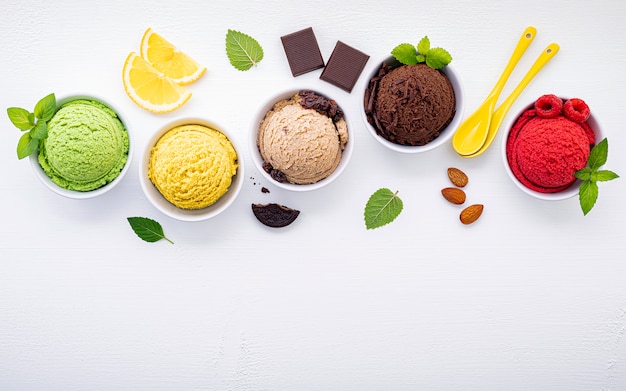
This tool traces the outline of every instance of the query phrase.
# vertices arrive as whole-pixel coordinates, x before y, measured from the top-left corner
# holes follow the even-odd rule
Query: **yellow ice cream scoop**
[[[236,151],[230,141],[223,133],[202,125],[183,125],[171,129],[159,139],[151,151],[148,170],[148,178],[166,199],[180,209],[201,209],[213,204],[228,191],[238,167]]]

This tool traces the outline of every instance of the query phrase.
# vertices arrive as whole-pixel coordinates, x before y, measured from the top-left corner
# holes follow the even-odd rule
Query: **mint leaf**
[[[426,63],[430,68],[438,69],[442,68],[447,65],[452,61],[452,57],[445,49],[439,48],[431,48],[426,54]]]
[[[263,58],[263,50],[259,43],[253,38],[243,33],[229,29],[226,36],[226,51],[230,62],[237,70],[244,71],[249,69],[253,66],[256,66]]]
[[[10,120],[17,128],[23,131],[32,129],[31,128],[35,125],[32,119],[29,111],[25,109],[16,107],[12,107],[7,109],[7,113]]]
[[[127,219],[131,227],[138,237],[147,242],[155,242],[163,239],[173,244],[173,242],[164,235],[162,227],[157,221],[144,217],[128,217]]]
[[[364,215],[366,229],[372,229],[380,227],[390,223],[400,214],[403,208],[403,202],[397,195],[397,191],[394,193],[386,187],[379,189],[371,195],[366,204]]]
[[[596,183],[592,181],[585,181],[581,183],[579,191],[579,199],[582,210],[584,215],[588,214],[595,204],[598,197],[598,187]]]
[[[24,133],[20,138],[18,142],[17,149],[17,153],[18,159],[22,159],[28,156],[34,152],[37,148],[39,144],[39,140],[31,137],[30,133]]]
[[[608,140],[605,138],[600,142],[592,149],[588,158],[588,165],[592,170],[596,170],[606,163],[608,156]]]
[[[46,138],[48,134],[47,125],[46,121],[42,120],[39,120],[33,128],[29,132],[31,137],[35,139],[41,140]]]
[[[615,179],[619,177],[619,175],[612,171],[608,170],[601,170],[594,172],[591,176],[591,178],[595,181],[602,181],[600,182],[609,181]]]
[[[583,180],[587,180],[591,179],[591,175],[592,171],[591,168],[587,167],[585,167],[581,169],[574,173],[574,176],[578,179]]]
[[[431,48],[430,39],[425,35],[416,46],[406,43],[400,44],[393,49],[391,53],[400,63],[407,65],[413,65],[419,63],[424,63],[434,69],[440,69],[446,66],[452,61],[452,57],[449,52],[442,48]]]
[[[579,188],[579,199],[582,210],[585,216],[594,206],[598,197],[598,187],[597,182],[602,181],[609,181],[620,177],[615,172],[608,170],[599,170],[600,167],[606,163],[608,156],[608,140],[605,138],[592,149],[588,158],[587,166],[576,172],[574,176],[582,181]]]
[[[35,106],[33,114],[24,108],[12,107],[7,109],[8,117],[15,126],[22,131],[30,131],[21,136],[18,142],[17,149],[18,159],[22,159],[31,154],[37,149],[40,140],[47,138],[48,134],[47,123],[56,113],[56,99],[54,94],[50,94],[39,100]]]
[[[407,43],[403,43],[395,47],[390,53],[401,63],[407,65],[412,65],[417,63],[416,57],[417,53],[416,48],[411,44]]]
[[[36,105],[34,109],[34,116],[38,119],[46,121],[49,121],[55,113],[57,108],[56,107],[56,99],[54,93],[53,93],[46,96],[39,101]]]
[[[428,37],[424,36],[419,42],[417,45],[417,52],[423,55],[425,55],[430,49],[430,41]]]

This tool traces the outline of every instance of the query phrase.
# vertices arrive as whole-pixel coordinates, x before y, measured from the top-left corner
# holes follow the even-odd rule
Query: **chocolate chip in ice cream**
[[[300,104],[303,108],[316,110],[317,112],[330,118],[336,123],[344,117],[344,113],[335,100],[326,98],[325,96],[318,94],[314,91],[310,90],[302,90],[297,93],[301,97]]]
[[[256,218],[264,225],[275,228],[279,228],[287,226],[294,222],[299,215],[300,211],[275,203],[270,203],[266,204],[251,204],[252,210]]]

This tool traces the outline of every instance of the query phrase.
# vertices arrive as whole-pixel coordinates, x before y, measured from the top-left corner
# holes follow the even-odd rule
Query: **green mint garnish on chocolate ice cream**
[[[588,160],[587,166],[575,173],[574,176],[582,181],[579,190],[579,200],[584,216],[594,207],[599,193],[597,182],[609,181],[620,177],[615,172],[608,170],[599,170],[606,163],[608,156],[608,140],[605,138],[595,146],[591,151]]]
[[[241,32],[229,29],[226,36],[226,52],[230,62],[237,70],[245,71],[258,64],[263,58],[264,54],[261,45],[252,37]]]
[[[449,64],[452,60],[452,55],[444,49],[439,47],[431,48],[429,37],[425,36],[419,42],[417,46],[407,43],[402,43],[394,48],[391,53],[400,63],[407,65],[412,65],[420,63],[424,63],[434,69],[440,69]]]
[[[47,122],[53,117],[57,109],[55,96],[53,93],[46,96],[36,103],[33,113],[18,107],[11,107],[7,109],[7,113],[10,120],[14,125],[24,133],[18,141],[17,150],[18,159],[22,159],[32,154],[38,147],[40,140],[45,139],[48,134]]]

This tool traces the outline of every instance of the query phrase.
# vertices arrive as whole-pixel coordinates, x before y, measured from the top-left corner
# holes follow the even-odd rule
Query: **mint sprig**
[[[444,49],[439,47],[431,48],[430,39],[425,35],[416,46],[409,43],[403,43],[395,47],[390,53],[401,63],[407,65],[412,65],[420,63],[424,63],[434,69],[440,69],[449,64],[452,60],[452,55]]]
[[[147,242],[155,242],[163,239],[173,244],[175,243],[165,236],[161,224],[154,220],[144,217],[128,217],[127,219],[132,229],[138,237]]]
[[[394,193],[387,188],[380,188],[371,195],[366,204],[364,212],[364,217],[366,229],[374,229],[391,223],[401,212],[403,208],[403,201],[397,196],[398,190]]]
[[[7,113],[10,120],[18,129],[25,133],[20,137],[17,147],[17,153],[18,159],[22,159],[32,154],[37,149],[39,142],[47,137],[48,133],[48,129],[47,124],[56,112],[57,108],[55,95],[52,93],[39,100],[35,106],[33,112],[30,112],[24,108],[14,107],[7,108]]]
[[[230,62],[235,68],[241,71],[245,71],[258,64],[263,58],[264,54],[261,45],[252,37],[241,32],[229,29],[226,36],[226,52]]]
[[[592,149],[588,158],[587,166],[576,172],[574,176],[582,181],[579,188],[579,201],[584,215],[588,214],[595,204],[597,200],[599,191],[597,182],[603,182],[613,180],[620,176],[614,172],[609,170],[599,170],[606,163],[608,156],[608,140],[605,138]]]

